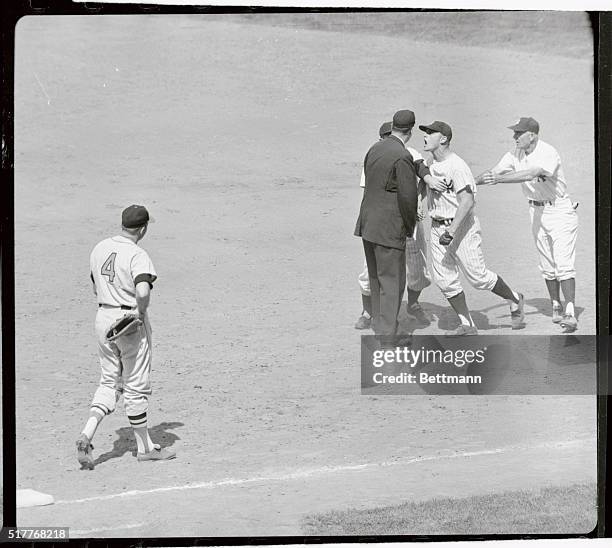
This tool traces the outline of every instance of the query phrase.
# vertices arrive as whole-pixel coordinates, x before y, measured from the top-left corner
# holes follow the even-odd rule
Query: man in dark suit
[[[399,312],[403,296],[406,277],[405,255],[406,237],[412,234],[417,220],[417,178],[429,175],[429,169],[421,162],[416,165],[411,154],[404,146],[409,139],[416,119],[411,110],[400,110],[394,114],[391,135],[386,139],[379,141],[370,148],[364,160],[365,190],[354,234],[362,238],[369,273],[372,308],[373,330],[383,344],[393,344],[396,340]]]

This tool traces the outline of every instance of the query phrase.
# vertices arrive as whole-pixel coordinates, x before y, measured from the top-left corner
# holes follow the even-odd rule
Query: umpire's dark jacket
[[[420,162],[416,167],[412,156],[400,139],[392,135],[372,145],[364,160],[365,190],[354,234],[370,242],[392,248],[405,249],[407,236],[412,236],[416,222],[417,208],[417,168],[420,176],[428,174],[430,170]]]

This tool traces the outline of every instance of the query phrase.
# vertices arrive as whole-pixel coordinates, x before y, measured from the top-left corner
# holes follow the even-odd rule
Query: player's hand
[[[423,221],[425,218],[425,212],[422,206],[420,204],[417,209],[417,221]]]
[[[486,171],[482,176],[482,184],[489,185],[494,185],[498,183],[495,173],[494,173],[490,171]]]
[[[439,178],[430,175],[424,179],[429,188],[438,192],[445,192],[448,188],[447,183],[443,180]]]
[[[445,246],[449,246],[453,239],[453,235],[451,235],[446,229],[445,232],[440,236],[439,241],[440,245]]]

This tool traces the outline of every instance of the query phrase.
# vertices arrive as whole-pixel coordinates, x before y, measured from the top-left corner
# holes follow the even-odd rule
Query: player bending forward
[[[95,246],[90,257],[91,277],[98,304],[95,324],[101,373],[99,386],[94,395],[88,419],[77,442],[77,457],[82,469],[94,469],[91,441],[102,419],[113,411],[122,391],[124,395],[125,409],[137,441],[137,461],[166,460],[176,457],[174,452],[153,443],[149,435],[147,424],[148,399],[151,393],[150,376],[152,357],[151,329],[147,314],[152,285],[157,277],[153,264],[147,253],[137,245],[147,232],[149,215],[145,207],[133,204],[122,212],[122,234],[102,241]],[[142,322],[135,332],[121,336],[109,343],[107,333],[111,325],[127,313],[135,313]]]
[[[432,257],[431,268],[434,280],[459,317],[461,324],[453,335],[476,335],[477,331],[470,314],[459,278],[460,269],[474,288],[491,291],[509,302],[513,329],[524,328],[524,296],[514,291],[495,273],[487,269],[481,247],[481,233],[479,220],[474,214],[476,184],[470,169],[463,159],[449,149],[453,131],[447,123],[436,121],[429,125],[419,127],[424,133],[424,150],[432,153],[433,160],[429,168],[432,175],[441,179],[448,185],[446,191],[440,192],[427,188],[428,209],[431,220],[431,247]]]

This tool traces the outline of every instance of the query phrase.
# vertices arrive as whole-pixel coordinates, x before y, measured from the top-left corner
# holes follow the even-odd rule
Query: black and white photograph
[[[70,538],[288,537],[590,534],[598,522],[597,388],[582,386],[596,374],[597,358],[577,353],[598,335],[597,280],[596,97],[593,14],[576,11],[228,11],[224,13],[33,15],[20,18],[15,29],[14,118],[15,468],[18,527],[65,527]],[[400,349],[418,349],[426,339],[473,357],[493,339],[506,349],[503,374],[512,389],[454,386],[442,369],[471,373],[466,365],[440,363],[408,390],[395,390],[410,374],[376,374],[374,382],[396,386],[363,385],[363,356],[400,357]],[[527,369],[512,370],[520,350],[534,372],[542,363],[549,390],[539,390]]]

